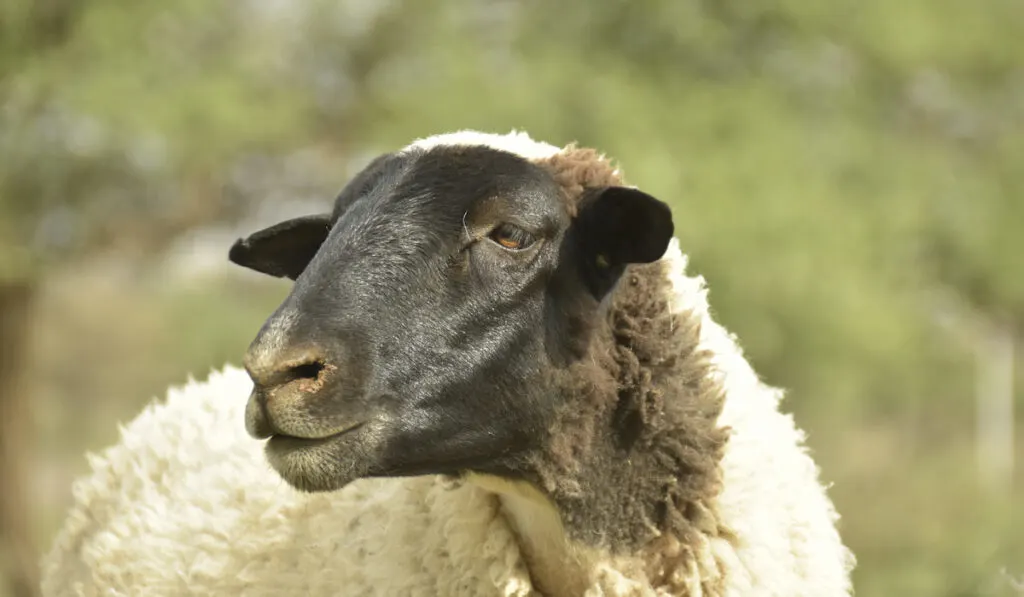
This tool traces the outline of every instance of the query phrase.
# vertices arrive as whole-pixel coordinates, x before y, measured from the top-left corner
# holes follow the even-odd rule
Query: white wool
[[[462,130],[454,132],[441,134],[416,140],[402,150],[406,151],[413,149],[429,149],[440,146],[484,146],[503,151],[510,152],[530,160],[538,160],[548,158],[560,153],[562,149],[544,142],[534,140],[525,132],[513,130],[506,135],[487,133],[471,130]]]
[[[202,381],[169,391],[166,402],[152,404],[122,430],[120,443],[89,459],[92,471],[74,484],[74,504],[43,566],[43,596],[142,595],[428,595],[519,596],[536,595],[523,555],[496,494],[472,483],[450,484],[437,477],[360,480],[334,493],[303,494],[289,488],[266,463],[259,442],[246,435],[242,421],[251,382],[242,370],[230,366]],[[853,557],[842,544],[834,524],[837,517],[790,416],[777,411],[780,391],[762,385],[730,335],[710,318],[703,279],[685,275],[686,260],[674,239],[667,253],[676,310],[691,310],[704,320],[699,345],[714,352],[727,395],[720,422],[733,430],[723,461],[724,489],[717,502],[720,520],[738,539],[711,538],[715,558],[725,567],[725,596],[833,597],[849,595]],[[590,568],[588,596],[660,595],[648,583],[609,561],[597,561]]]
[[[742,541],[737,547],[720,538],[713,541],[716,556],[729,563],[729,587],[743,595],[848,595],[852,590],[848,576],[855,564],[854,556],[843,544],[836,527],[839,517],[820,482],[818,468],[804,446],[804,433],[795,426],[792,416],[777,410],[783,391],[763,384],[745,357],[734,336],[711,317],[704,278],[685,276],[688,259],[680,250],[678,240],[673,238],[664,257],[675,294],[674,309],[678,312],[688,310],[701,314],[700,348],[711,350],[726,396],[718,424],[732,428],[722,463],[724,489],[717,500],[720,518]]]

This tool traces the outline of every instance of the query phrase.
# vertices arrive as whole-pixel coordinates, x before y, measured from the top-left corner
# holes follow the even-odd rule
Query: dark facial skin
[[[296,280],[291,293],[266,322],[246,353],[245,364],[256,385],[245,416],[247,429],[255,438],[269,438],[265,449],[270,463],[289,484],[306,491],[336,490],[361,477],[457,474],[466,470],[514,477],[519,464],[540,445],[561,399],[548,383],[550,372],[584,356],[592,322],[601,316],[601,300],[611,291],[627,265],[660,259],[674,230],[668,206],[633,188],[606,187],[587,190],[574,219],[550,172],[515,155],[483,147],[438,147],[431,150],[381,156],[349,183],[336,200],[332,213],[289,220],[238,241],[229,252],[232,262],[267,274]]]

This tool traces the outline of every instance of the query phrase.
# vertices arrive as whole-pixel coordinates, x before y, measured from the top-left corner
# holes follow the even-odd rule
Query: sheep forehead
[[[465,129],[459,131],[444,133],[416,140],[397,153],[427,150],[438,147],[481,146],[512,153],[532,162],[551,172],[560,188],[569,208],[570,216],[576,216],[576,205],[587,187],[625,184],[620,170],[612,165],[606,156],[591,148],[577,147],[574,143],[562,148],[531,138],[526,132],[513,130],[506,134],[497,134]]]

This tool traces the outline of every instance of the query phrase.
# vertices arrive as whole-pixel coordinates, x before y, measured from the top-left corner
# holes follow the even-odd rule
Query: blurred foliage
[[[459,128],[524,129],[539,139],[595,145],[621,161],[629,181],[672,203],[682,243],[710,284],[717,316],[738,335],[767,382],[791,388],[787,403],[804,427],[844,517],[843,534],[859,556],[858,595],[991,595],[1001,568],[1024,577],[1024,522],[1010,504],[1024,497],[1019,466],[1009,504],[977,488],[971,456],[974,412],[973,321],[1024,331],[1024,5],[1014,0],[955,1],[665,0],[542,2],[538,0],[237,1],[7,0],[0,8],[0,265],[14,271],[16,251],[54,265],[37,330],[41,438],[58,437],[79,425],[82,436],[41,452],[77,471],[83,467],[79,452],[114,440],[111,418],[126,418],[167,383],[238,358],[285,288],[276,282],[247,279],[243,290],[220,282],[180,289],[149,260],[197,225],[235,222],[262,206],[315,196],[326,203],[359,163],[417,137]],[[141,264],[142,276],[101,292],[84,278],[89,255],[110,253]],[[41,516],[41,534],[53,531],[62,502]],[[1024,412],[1024,383],[1017,383],[1018,412]]]

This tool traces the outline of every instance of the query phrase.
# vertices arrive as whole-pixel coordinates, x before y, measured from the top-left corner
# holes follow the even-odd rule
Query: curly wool
[[[703,555],[708,561],[706,539],[729,534],[716,518],[714,497],[721,491],[720,462],[727,444],[728,430],[717,425],[724,397],[707,354],[699,349],[700,321],[688,312],[676,312],[671,304],[671,286],[663,262],[629,268],[608,307],[604,324],[595,331],[589,355],[557,374],[564,403],[552,428],[547,449],[541,451],[534,468],[541,473],[538,483],[558,506],[568,537],[587,546],[604,545],[610,553],[638,555],[646,570],[646,578],[659,589],[683,592],[692,578],[681,583],[673,578]],[[703,569],[701,581],[709,592],[720,574],[714,564]]]

